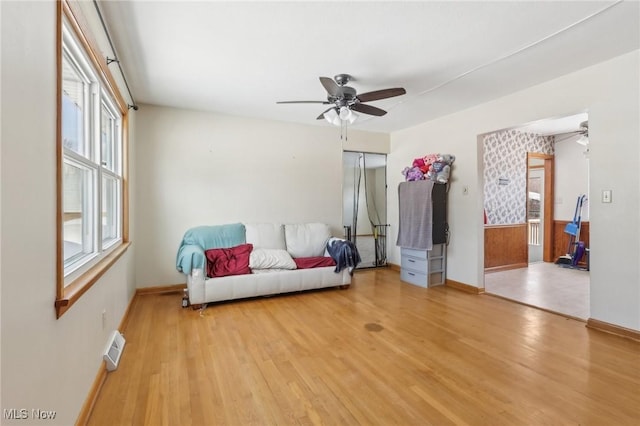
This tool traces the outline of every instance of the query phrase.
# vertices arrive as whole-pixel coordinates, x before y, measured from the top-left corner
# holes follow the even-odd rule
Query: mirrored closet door
[[[356,244],[362,260],[357,268],[368,268],[386,265],[387,224],[386,199],[386,155],[370,153],[344,151],[343,156],[343,222],[346,238]]]

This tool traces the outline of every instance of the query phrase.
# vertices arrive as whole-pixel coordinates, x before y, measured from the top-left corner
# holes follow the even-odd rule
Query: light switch
[[[602,202],[605,203],[612,203],[612,190],[603,190],[602,193]]]

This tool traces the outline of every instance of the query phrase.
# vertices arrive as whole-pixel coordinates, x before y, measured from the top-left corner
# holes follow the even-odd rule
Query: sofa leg
[[[350,284],[344,284],[346,285],[341,285],[340,284],[339,289],[344,290],[348,289],[350,288]]]
[[[202,317],[204,317],[204,312],[208,305],[209,304],[205,303],[203,304],[202,304],[199,310],[199,315]]]
[[[208,305],[207,303],[202,303],[204,304],[192,304],[191,306],[193,310],[199,310],[199,312],[200,316],[204,316],[204,312]]]

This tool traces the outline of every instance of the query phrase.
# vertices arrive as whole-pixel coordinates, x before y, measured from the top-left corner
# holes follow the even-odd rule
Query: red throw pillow
[[[212,277],[218,277],[234,275],[250,274],[249,262],[250,254],[253,248],[253,244],[243,244],[235,247],[228,248],[210,249],[205,251],[205,255],[207,259],[207,276]]]
[[[298,269],[307,269],[311,268],[322,267],[335,266],[336,264],[334,260],[330,257],[316,256],[318,257],[304,257],[294,258],[294,262],[295,262]]]

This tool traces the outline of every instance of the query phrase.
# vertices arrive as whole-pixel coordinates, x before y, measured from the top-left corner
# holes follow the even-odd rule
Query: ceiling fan
[[[585,121],[580,123],[580,127],[578,131],[575,133],[581,134],[581,136],[576,142],[584,146],[588,145],[589,141],[588,137],[589,137],[588,121]]]
[[[353,111],[375,116],[383,116],[388,112],[382,109],[364,103],[402,95],[406,93],[405,88],[393,88],[385,89],[358,94],[355,89],[346,85],[350,81],[354,79],[348,74],[338,74],[333,79],[326,77],[319,77],[321,83],[327,92],[327,101],[279,101],[278,104],[304,103],[317,103],[332,106],[326,110],[317,117],[318,120],[325,119],[331,123],[336,125],[340,125],[342,121],[354,122],[357,116]]]
[[[588,121],[584,121],[580,123],[578,130],[572,131],[565,133],[565,136],[555,141],[561,141],[569,138],[576,134],[581,135],[579,139],[576,140],[577,143],[584,146],[588,146],[589,140],[589,134]]]

